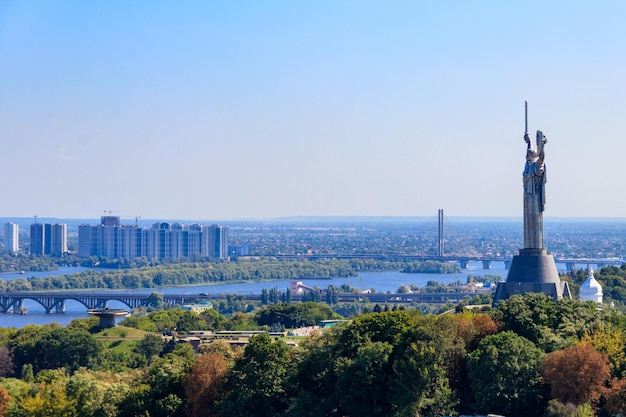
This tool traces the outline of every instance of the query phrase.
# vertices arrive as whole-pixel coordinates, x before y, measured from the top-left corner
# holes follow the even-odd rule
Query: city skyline
[[[524,111],[524,100],[529,100],[529,131],[542,130],[548,137],[546,218],[626,217],[622,188],[621,158],[626,152],[626,127],[621,116],[626,110],[626,56],[620,52],[626,38],[622,23],[626,15],[626,3],[605,0],[590,4],[528,1],[521,4],[401,1],[386,5],[375,2],[261,3],[193,2],[183,5],[155,2],[93,4],[63,1],[4,2],[0,4],[0,95],[0,134],[3,146],[0,161],[6,174],[0,180],[4,196],[0,217],[96,218],[105,210],[153,219],[187,219],[219,221],[310,216],[370,216],[433,217],[440,207],[450,216],[521,218]]]
[[[176,223],[157,222],[149,228],[138,227],[137,225],[123,225],[118,216],[102,216],[99,225],[87,224],[79,224],[78,229],[78,249],[77,253],[78,257],[100,256],[111,259],[132,259],[144,256],[150,259],[171,259],[192,258],[196,256],[205,256],[211,259],[229,259],[228,240],[228,226],[214,224],[209,226],[197,224],[187,225]]]

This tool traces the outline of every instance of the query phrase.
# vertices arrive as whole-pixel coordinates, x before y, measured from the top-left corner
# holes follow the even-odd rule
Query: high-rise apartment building
[[[44,249],[45,237],[45,231],[44,224],[39,223],[35,223],[30,225],[30,253],[33,255],[44,255],[45,253]]]
[[[103,216],[100,225],[79,225],[79,246],[78,255],[82,257],[95,256],[130,259],[144,256],[150,259],[175,259],[188,258],[198,255],[209,257],[213,259],[228,259],[227,233],[228,227],[215,225],[209,227],[196,224],[188,226],[178,223],[172,224],[161,222],[156,223],[149,229],[140,228],[136,226],[120,225],[119,217],[109,216]]]
[[[220,260],[228,259],[229,256],[228,251],[228,227],[220,225],[215,224],[208,227],[208,254],[209,258],[214,259],[222,259]]]
[[[35,223],[30,225],[30,253],[34,255],[42,255],[61,256],[68,251],[67,244],[67,225],[65,224]]]
[[[117,258],[132,259],[142,256],[143,229],[132,226],[125,225],[119,227],[118,245]]]
[[[118,216],[112,216],[108,215],[110,216],[101,216],[101,225],[104,226],[120,226],[120,217]]]
[[[67,224],[51,224],[50,227],[50,240],[49,238],[50,246],[50,250],[49,254],[52,256],[61,256],[68,252],[67,243]],[[48,236],[46,236],[46,243],[48,240]]]
[[[193,224],[188,227],[188,252],[190,257],[194,255],[202,255],[202,248],[201,244],[202,238],[202,226],[197,224]]]
[[[83,225],[79,225],[79,236],[78,251],[77,253],[79,257],[88,257],[97,252],[97,244],[96,231],[97,226],[94,226],[82,224]]]
[[[12,223],[6,223],[4,226],[4,246],[6,251],[13,253],[17,253],[19,250],[19,225]]]

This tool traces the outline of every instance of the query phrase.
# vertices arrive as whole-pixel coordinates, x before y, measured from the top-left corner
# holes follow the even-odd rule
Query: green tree
[[[28,363],[23,365],[21,370],[20,377],[22,380],[29,383],[34,381],[34,373],[32,364]]]
[[[160,310],[164,308],[164,298],[163,294],[155,292],[152,292],[146,301],[146,305],[155,309]]]
[[[474,393],[475,401],[479,411],[484,412],[496,412],[511,416],[529,416],[538,415],[541,409],[542,397],[540,368],[543,355],[542,350],[538,348],[529,340],[510,331],[506,331],[497,334],[488,336],[481,340],[479,347],[468,355],[468,369],[471,387]]]
[[[557,400],[550,400],[545,411],[544,412],[542,417],[571,417],[576,410],[576,406],[572,404],[566,404],[568,405],[563,404]]]
[[[310,302],[289,304],[283,303],[269,306],[264,308],[256,313],[254,317],[257,323],[261,326],[271,326],[277,323],[282,325],[286,328],[291,328],[316,325],[322,320],[340,318],[328,305]]]
[[[74,370],[81,366],[86,367],[95,365],[102,350],[102,345],[92,334],[81,328],[69,328],[49,326],[26,326],[12,336],[9,345],[16,366],[19,370],[26,364],[32,364],[35,373],[43,369],[53,369],[64,367]]]
[[[269,302],[275,304],[279,302],[279,292],[276,288],[272,288],[269,292]]]
[[[187,333],[187,332],[195,330],[207,330],[207,322],[194,312],[190,311],[183,311],[179,316],[176,321],[175,326],[179,332]]]
[[[79,329],[64,328],[60,327],[44,334],[38,339],[33,348],[32,357],[33,367],[36,372],[42,369],[54,369],[65,367],[74,370],[81,366],[86,367],[93,366],[96,362],[102,350],[102,345],[95,337],[85,330]]]
[[[380,388],[388,386],[390,379],[390,357],[394,347],[387,342],[367,342],[358,348],[354,358],[342,357],[336,363],[337,381],[335,387],[335,395],[338,407],[343,414],[353,416],[372,416],[389,415],[391,409],[387,389]]]
[[[164,347],[165,342],[161,336],[154,334],[146,334],[142,340],[134,347],[134,352],[144,356],[147,360],[150,364],[154,358],[159,356]]]
[[[221,330],[223,326],[223,322],[227,319],[216,310],[212,308],[201,313],[200,316],[206,323],[206,328],[210,330]]]
[[[502,313],[503,329],[512,331],[549,351],[558,349],[564,347],[565,342],[556,336],[552,330],[555,326],[557,318],[557,307],[554,301],[542,293],[531,293],[524,295],[515,295],[506,300],[501,301],[498,305],[498,309]]]
[[[334,305],[338,304],[338,292],[336,287],[332,285],[331,285],[327,287],[326,296],[326,303],[330,305]]]
[[[289,400],[287,379],[290,366],[289,349],[283,341],[279,340],[273,342],[266,332],[251,338],[245,348],[243,356],[235,360],[234,366],[229,373],[227,383],[227,394],[220,406],[222,414],[236,417],[263,417],[282,416],[288,408]]]
[[[556,302],[542,293],[531,293],[524,295],[516,295],[499,303],[498,309],[502,316],[503,330],[510,330],[528,339],[547,352],[558,350],[574,343],[586,334],[591,334],[604,326],[603,314],[591,303],[568,299],[563,299]]]
[[[449,385],[445,370],[446,357],[453,351],[448,347],[454,344],[438,338],[438,318],[428,319],[403,311],[365,314],[355,319],[348,326],[334,328],[303,344],[303,352],[299,362],[297,376],[299,392],[292,409],[293,415],[302,416],[328,415],[335,416],[411,416],[417,415],[436,416],[453,412],[456,402]]]
[[[68,379],[66,386],[66,390],[68,397],[75,400],[76,412],[75,417],[85,417],[97,415],[105,399],[105,390],[102,384],[97,379],[93,378],[85,372],[77,372]]]
[[[41,382],[33,385],[28,394],[17,399],[13,414],[17,416],[42,417],[74,417],[76,414],[76,401],[72,399],[68,398],[65,386],[65,381],[61,379],[49,382]]]
[[[23,327],[16,332],[10,335],[7,344],[8,347],[12,356],[15,368],[21,371],[26,364],[31,364],[32,367],[31,361],[35,352],[34,349],[37,342],[43,334],[52,330],[53,326],[48,326],[28,325]]]
[[[146,376],[129,394],[120,405],[120,416],[128,416],[141,415],[145,411],[149,417],[182,417],[185,413],[185,397],[181,382],[184,375],[190,370],[193,363],[193,350],[189,344],[182,344],[175,347],[172,352],[167,354],[162,358],[155,359],[149,368]]]

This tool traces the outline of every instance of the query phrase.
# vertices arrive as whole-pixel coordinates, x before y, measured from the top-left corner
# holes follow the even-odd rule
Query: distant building
[[[30,253],[33,255],[42,255],[61,256],[68,251],[67,244],[67,225],[65,224],[35,223],[30,225]]]
[[[177,259],[190,258],[197,255],[209,257],[213,259],[228,259],[227,241],[228,237],[228,228],[224,226],[205,226],[194,224],[188,226],[178,223],[171,224],[163,222],[157,222],[148,229],[120,224],[119,217],[111,216],[103,216],[99,225],[79,225],[79,242],[78,255],[82,257],[97,256],[108,258],[131,259],[144,256],[150,259]]]
[[[120,217],[118,216],[101,216],[101,225],[104,226],[120,226]]]
[[[210,302],[206,301],[202,301],[202,302],[190,304],[186,304],[181,306],[182,311],[183,310],[192,311],[196,313],[201,313],[205,311],[213,309],[213,304]]]
[[[45,255],[44,246],[44,240],[45,232],[44,225],[40,223],[36,223],[30,225],[30,253],[33,255]]]
[[[117,318],[129,315],[129,311],[122,309],[116,309],[103,308],[99,309],[88,309],[87,312],[90,315],[99,318],[99,328],[111,328],[116,326],[116,320]]]
[[[208,227],[208,251],[207,255],[212,259],[218,259],[223,260],[229,258],[228,251],[228,227],[220,225],[215,224]]]
[[[48,235],[45,237],[46,247],[49,243],[50,250],[46,254],[53,256],[61,256],[68,252],[67,241],[67,224],[46,224],[46,226],[49,226],[49,240]]]
[[[248,245],[230,245],[228,250],[230,256],[249,256],[250,254],[250,246]]]
[[[19,225],[12,223],[6,223],[4,226],[4,245],[6,250],[12,253],[17,253],[19,250]]]
[[[95,238],[95,234],[96,230],[94,226],[86,225],[83,224],[78,226],[79,232],[78,252],[77,253],[79,257],[88,257],[96,253],[97,249],[96,247],[97,239]]]
[[[580,301],[592,301],[598,305],[598,306],[602,306],[603,292],[600,283],[596,280],[594,276],[593,270],[590,266],[589,270],[589,274],[587,280],[581,285],[580,290]]]

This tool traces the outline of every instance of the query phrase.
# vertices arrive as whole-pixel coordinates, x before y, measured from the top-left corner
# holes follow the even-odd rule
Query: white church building
[[[603,295],[602,288],[598,281],[594,277],[593,269],[589,266],[589,274],[587,280],[581,285],[580,290],[580,301],[594,301],[598,306],[602,306],[602,301]]]

